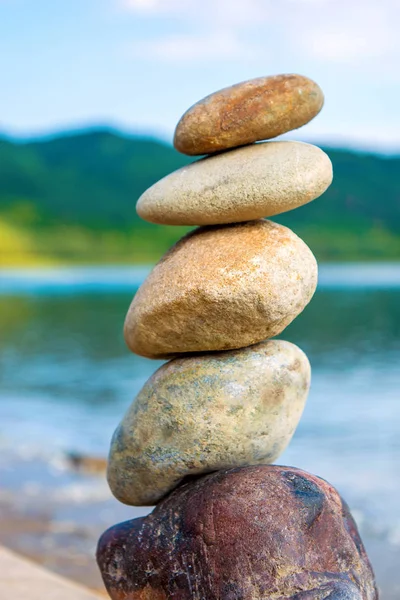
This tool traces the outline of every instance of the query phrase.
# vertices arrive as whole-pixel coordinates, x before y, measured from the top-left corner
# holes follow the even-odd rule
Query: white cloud
[[[216,53],[215,59],[225,60],[239,57],[239,52],[243,52],[245,57],[255,56],[258,49],[269,54],[275,52],[277,43],[295,53],[310,57],[317,63],[324,63],[361,65],[378,58],[391,63],[396,56],[396,64],[400,57],[400,47],[397,29],[400,21],[400,0],[278,0],[196,0],[118,0],[123,2],[124,9],[141,18],[153,19],[168,16],[170,22],[176,21],[181,33],[183,27],[194,34],[177,34],[142,42],[142,51],[157,59],[163,58],[175,62],[187,62],[188,58],[207,61],[212,57],[212,48]],[[135,55],[141,51],[139,43],[135,43]]]
[[[316,31],[314,34],[307,36],[304,45],[307,51],[320,60],[327,62],[335,62],[347,64],[367,60],[382,55],[383,49],[371,44],[368,36],[347,31],[333,30],[328,30],[322,31]]]
[[[398,36],[396,23],[400,17],[399,5],[391,0],[386,0],[379,2],[375,0],[363,0],[362,8],[358,2],[351,3],[340,0],[336,2],[329,0],[326,5],[315,11],[308,27],[297,36],[296,40],[300,47],[309,55],[320,61],[336,63],[357,64],[365,63],[375,58],[391,60],[395,54],[399,52]]]
[[[246,58],[251,58],[251,50],[247,47],[236,37],[234,33],[229,32],[213,32],[196,35],[192,35],[180,34],[168,36],[157,40],[151,40],[133,44],[130,49],[130,53],[137,58],[150,57],[165,62],[184,63],[207,60],[236,60]]]
[[[329,0],[287,0],[289,1],[293,4],[304,5],[325,5],[329,3],[331,1]]]
[[[163,18],[167,15],[185,26],[191,33],[178,33],[134,42],[130,47],[129,53],[136,57],[149,57],[160,61],[178,63],[186,63],[190,61],[208,61],[212,59],[219,61],[228,61],[254,58],[258,47],[246,39],[245,33],[253,27],[260,17],[260,0],[249,0],[245,3],[241,0],[203,0],[199,1],[181,0],[123,0],[123,5],[125,9],[143,18]],[[262,20],[265,20],[269,0],[267,0],[262,10]]]
[[[214,28],[221,26],[239,26],[245,24],[255,24],[264,20],[270,11],[271,0],[246,0],[246,3],[241,0],[121,0],[124,9],[135,14],[162,17],[166,15],[173,17],[180,21],[184,21],[189,24],[205,23]]]
[[[164,13],[170,14],[175,12],[181,8],[183,3],[179,0],[166,0],[164,3],[159,0],[122,0],[121,4],[122,8],[124,8],[129,11],[140,13],[159,14],[161,13],[166,14]]]

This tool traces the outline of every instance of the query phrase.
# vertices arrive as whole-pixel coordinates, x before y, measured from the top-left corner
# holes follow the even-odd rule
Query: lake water
[[[52,519],[62,523],[80,520],[86,526],[103,528],[122,518],[143,513],[147,510],[124,507],[112,500],[104,479],[70,475],[62,465],[63,451],[75,451],[101,456],[106,456],[112,433],[129,404],[146,380],[161,363],[134,356],[125,347],[122,336],[123,321],[133,293],[148,272],[147,268],[90,268],[37,271],[7,270],[0,271],[0,473],[3,495],[27,510],[38,504],[52,513]],[[383,600],[400,597],[400,578],[397,568],[400,554],[400,265],[328,265],[320,268],[320,285],[311,303],[281,337],[299,345],[309,356],[313,374],[312,388],[304,415],[292,441],[278,463],[297,466],[320,475],[337,487],[353,508],[385,594]]]

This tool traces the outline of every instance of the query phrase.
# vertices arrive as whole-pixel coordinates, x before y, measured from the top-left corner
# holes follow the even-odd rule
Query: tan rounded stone
[[[288,211],[310,202],[323,194],[332,181],[332,165],[328,156],[318,147],[300,142],[281,141],[256,144],[204,159],[186,166],[165,177],[149,188],[139,199],[136,208],[140,217],[154,223],[170,225],[198,225],[221,224],[251,220],[274,215]]]
[[[126,342],[133,352],[150,358],[167,357],[182,353],[241,348],[279,334],[304,308],[311,299],[317,285],[317,266],[314,256],[305,243],[286,227],[269,221],[260,220],[236,225],[200,228],[181,239],[158,263],[138,291],[131,304],[126,318],[124,331]]]
[[[252,79],[223,89],[208,96],[195,104],[181,118],[176,128],[174,139],[174,144],[177,150],[187,155],[198,155],[207,154],[271,138],[300,127],[307,123],[319,113],[324,103],[324,97],[322,91],[314,81],[301,75],[289,74]]]
[[[261,343],[244,349],[177,359],[165,364],[150,378],[133,403],[113,437],[109,460],[108,479],[112,492],[123,503],[135,505],[149,505],[157,502],[186,476],[205,473],[221,469],[260,463],[271,463],[281,454],[291,439],[302,413],[308,392],[310,380],[310,367],[307,357],[298,347],[288,342],[275,340]]]

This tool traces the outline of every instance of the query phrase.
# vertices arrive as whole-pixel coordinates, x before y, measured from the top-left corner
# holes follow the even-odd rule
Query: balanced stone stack
[[[157,224],[199,226],[167,252],[138,291],[125,318],[125,338],[130,350],[144,357],[170,359],[145,384],[113,436],[107,477],[113,494],[128,505],[157,505],[150,515],[110,528],[99,541],[98,561],[109,595],[115,600],[253,600],[375,600],[377,596],[373,573],[352,517],[336,490],[323,480],[298,469],[271,465],[288,445],[301,416],[310,386],[310,365],[304,353],[289,341],[273,340],[308,305],[317,285],[317,263],[308,246],[286,227],[265,219],[303,205],[319,197],[332,182],[332,167],[328,156],[315,146],[290,140],[258,143],[304,125],[322,109],[323,93],[313,81],[297,74],[255,79],[214,93],[189,109],[178,123],[174,140],[177,150],[190,155],[210,155],[167,176],[146,191],[138,201],[137,210],[142,218]]]

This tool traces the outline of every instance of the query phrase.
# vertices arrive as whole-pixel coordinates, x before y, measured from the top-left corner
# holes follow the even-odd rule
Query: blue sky
[[[132,132],[145,132],[171,139],[174,127],[181,114],[193,103],[216,89],[257,76],[295,71],[315,79],[325,92],[326,104],[321,114],[311,123],[291,137],[366,148],[400,151],[400,0],[0,0],[0,130],[9,134],[27,136],[97,124],[107,124]]]

